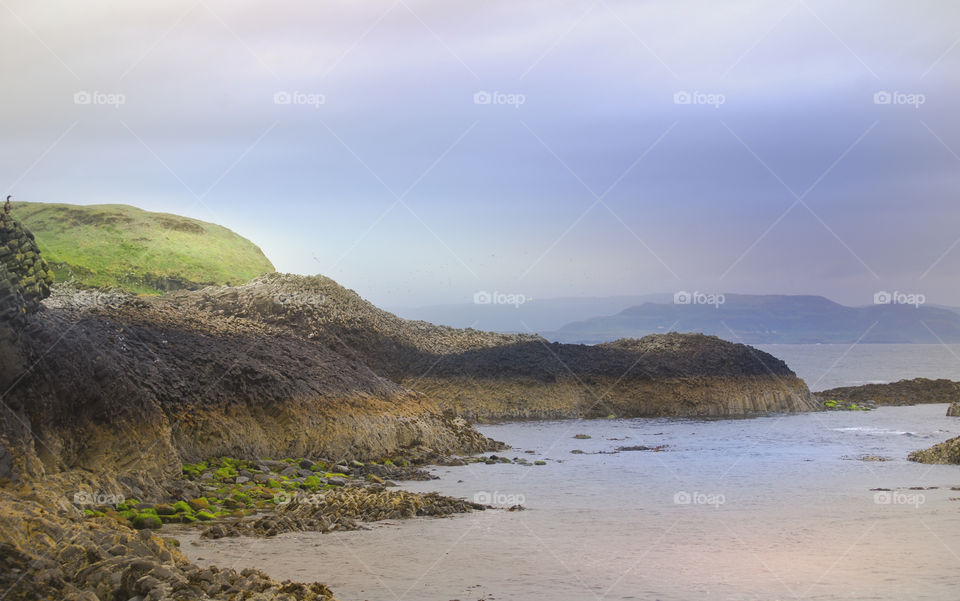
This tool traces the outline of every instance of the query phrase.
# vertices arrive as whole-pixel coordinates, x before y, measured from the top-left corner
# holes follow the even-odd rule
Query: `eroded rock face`
[[[32,233],[10,215],[0,211],[0,280],[4,280],[6,284],[0,284],[0,319],[10,319],[9,311],[19,306],[21,313],[37,311],[41,301],[49,296],[53,279],[52,274],[41,254]]]
[[[104,485],[114,490],[158,490],[184,463],[211,457],[322,456],[337,458],[376,458],[400,454],[414,456],[480,452],[498,447],[472,428],[442,414],[435,402],[373,373],[369,367],[317,341],[249,319],[197,309],[176,300],[79,291],[58,291],[22,334],[21,345],[34,366],[3,401],[22,419],[4,421],[15,471],[27,478],[63,479],[62,489],[76,488],[78,473],[114,479]],[[15,441],[33,440],[33,447]]]

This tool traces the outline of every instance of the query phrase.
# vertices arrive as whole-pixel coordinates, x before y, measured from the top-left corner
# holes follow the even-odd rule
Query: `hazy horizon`
[[[381,307],[469,303],[478,290],[540,298],[628,295],[680,291],[823,295],[844,305],[867,305],[879,290],[923,294],[930,304],[960,306],[957,191],[960,187],[960,123],[957,119],[960,7],[949,3],[699,2],[560,2],[549,5],[491,2],[479,5],[427,2],[291,2],[276,6],[218,1],[83,5],[59,1],[45,3],[7,2],[0,18],[0,69],[5,79],[1,179],[14,200],[85,204],[120,203],[217,222],[255,241],[281,272],[328,275]]]

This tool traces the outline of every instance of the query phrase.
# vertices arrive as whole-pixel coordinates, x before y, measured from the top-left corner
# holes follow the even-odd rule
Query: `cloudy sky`
[[[960,4],[950,0],[909,2],[739,1],[450,1],[128,1],[4,0],[0,4],[0,75],[2,79],[0,182],[19,200],[79,203],[123,203],[219,222],[257,242],[280,271],[327,274],[378,304],[392,306],[470,301],[476,290],[495,290],[535,297],[630,294],[684,290],[822,294],[848,304],[868,304],[877,290],[920,292],[932,302],[960,305],[960,118]]]

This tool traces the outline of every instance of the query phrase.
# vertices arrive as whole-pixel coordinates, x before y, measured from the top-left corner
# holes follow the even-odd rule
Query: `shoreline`
[[[414,585],[409,594],[427,600],[464,598],[456,574],[474,565],[469,585],[497,598],[549,599],[587,594],[583,583],[606,590],[621,574],[591,568],[590,555],[598,553],[623,571],[643,556],[636,573],[607,599],[620,599],[645,589],[651,597],[669,600],[689,599],[695,584],[728,590],[728,598],[773,598],[788,594],[774,576],[761,576],[762,566],[733,540],[727,525],[739,536],[753,523],[766,525],[750,535],[769,551],[773,569],[788,570],[791,563],[815,581],[864,533],[855,527],[866,516],[883,520],[884,528],[875,530],[843,567],[830,572],[818,599],[841,599],[837,587],[857,585],[863,595],[892,600],[915,581],[902,578],[907,565],[933,594],[922,599],[949,599],[951,593],[928,579],[951,558],[923,535],[927,531],[912,517],[917,514],[933,528],[948,529],[960,523],[952,510],[960,479],[954,468],[939,465],[934,471],[906,460],[906,449],[928,443],[942,417],[942,406],[885,407],[875,411],[770,416],[761,420],[689,420],[674,418],[524,422],[481,426],[483,432],[512,444],[508,458],[536,449],[535,456],[563,460],[540,469],[502,463],[430,468],[442,479],[407,483],[403,488],[419,492],[431,490],[468,500],[479,491],[526,495],[524,512],[491,511],[457,515],[453,520],[416,519],[371,524],[369,530],[337,534],[292,533],[269,539],[234,539],[183,545],[189,557],[249,565],[260,562],[278,577],[304,576],[332,571],[337,574],[335,589],[350,599],[387,600]],[[621,445],[659,443],[670,444],[664,453],[570,454],[574,447],[600,452]],[[675,505],[676,490],[726,495],[720,506]],[[801,445],[780,435],[812,428],[814,433],[825,427],[835,442],[825,449],[818,434]],[[709,579],[707,570],[680,558],[695,557],[706,566],[725,566],[726,584]],[[879,463],[852,456],[849,446],[874,453],[884,452],[893,460]],[[681,582],[657,577],[671,561],[684,568]],[[787,468],[794,477],[770,490],[763,482]],[[401,552],[412,543],[436,551],[423,559]],[[924,437],[917,438],[883,430],[904,422]],[[747,457],[736,469],[737,478],[725,484],[719,476],[741,457]],[[726,432],[764,433],[758,448],[752,436],[727,436]],[[895,503],[922,494],[926,500],[917,507]],[[596,546],[601,541],[624,555],[617,560]],[[887,585],[871,580],[872,573],[889,569]],[[730,456],[712,451],[716,444],[733,444]],[[778,539],[785,526],[807,534]],[[874,496],[889,493],[891,505],[878,505]],[[912,542],[898,550],[890,545],[905,536]],[[557,545],[557,557],[545,551],[543,544]],[[646,554],[650,541],[657,541],[656,553]],[[847,426],[859,424],[875,428],[847,430]],[[593,436],[588,440],[573,437],[581,431]],[[729,562],[705,554],[722,552]],[[511,577],[519,572],[530,574],[527,580]],[[890,443],[904,451],[890,453]],[[677,482],[669,469],[685,478]],[[569,575],[560,561],[578,576]],[[434,560],[442,562],[428,573]]]

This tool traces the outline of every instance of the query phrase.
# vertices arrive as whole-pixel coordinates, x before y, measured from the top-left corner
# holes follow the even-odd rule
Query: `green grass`
[[[206,285],[240,285],[275,268],[255,244],[222,226],[170,214],[149,212],[128,205],[77,205],[17,202],[13,206],[14,216],[33,232],[43,255],[53,271],[56,282],[75,282],[84,287],[117,288],[139,294],[158,294],[167,290],[200,287]]]

